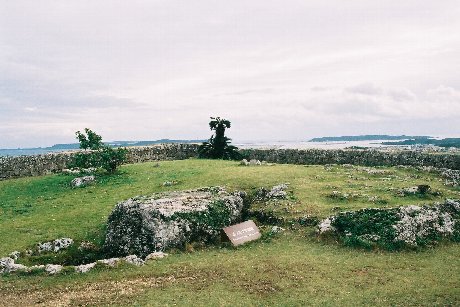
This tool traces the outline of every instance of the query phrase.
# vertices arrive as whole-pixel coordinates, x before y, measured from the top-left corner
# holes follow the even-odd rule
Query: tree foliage
[[[107,145],[104,145],[102,141],[102,137],[91,130],[87,128],[85,128],[86,135],[77,130],[76,137],[80,144],[80,148],[85,150],[85,152],[80,152],[75,155],[73,166],[80,168],[101,168],[112,174],[117,168],[120,165],[126,160],[126,156],[127,150],[124,148],[113,148]],[[86,152],[87,148],[91,151]]]
[[[86,135],[78,130],[75,134],[80,144],[80,148],[85,150],[89,149],[92,150],[96,150],[101,149],[104,145],[102,141],[102,137],[94,132],[88,128],[83,129],[85,130]]]
[[[211,117],[209,124],[211,131],[215,131],[215,134],[211,136],[208,142],[204,142],[198,149],[200,158],[225,159],[239,159],[240,155],[236,146],[230,145],[231,139],[225,136],[225,130],[231,127],[231,123],[229,120],[223,119],[219,117]]]

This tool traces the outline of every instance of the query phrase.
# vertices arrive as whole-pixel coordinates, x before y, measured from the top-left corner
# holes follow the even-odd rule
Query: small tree
[[[77,130],[76,137],[79,140],[80,148],[86,150],[88,149],[92,152],[80,152],[75,155],[73,166],[81,168],[89,168],[93,167],[98,168],[102,168],[112,174],[117,168],[120,165],[125,161],[127,150],[124,148],[119,148],[115,149],[107,145],[104,145],[102,141],[102,137],[91,130],[87,128],[85,128],[86,135]]]
[[[75,133],[78,140],[80,144],[80,148],[86,150],[86,149],[95,150],[101,149],[104,146],[102,141],[102,137],[94,132],[88,128],[83,129],[85,130],[86,135],[78,131]]]
[[[230,145],[231,139],[225,136],[225,129],[231,127],[231,121],[224,119],[219,118],[221,117],[211,117],[209,124],[211,131],[215,130],[215,135],[212,135],[208,142],[204,142],[198,149],[200,159],[201,158],[224,159],[239,159],[240,155],[236,146]]]

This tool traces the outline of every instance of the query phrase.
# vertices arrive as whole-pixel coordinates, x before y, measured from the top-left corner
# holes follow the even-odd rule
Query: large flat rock
[[[243,207],[244,192],[236,192],[230,193],[220,186],[193,190],[164,193],[137,197],[118,203],[108,218],[107,232],[104,246],[108,253],[118,256],[133,254],[144,256],[156,251],[163,251],[169,248],[182,248],[186,242],[210,242],[219,238],[221,229],[240,220]]]

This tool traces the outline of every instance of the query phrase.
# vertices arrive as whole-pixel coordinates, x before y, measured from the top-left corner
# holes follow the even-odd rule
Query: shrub
[[[76,132],[76,137],[80,143],[80,148],[86,150],[75,154],[73,162],[71,166],[81,168],[101,168],[110,173],[114,173],[117,168],[120,165],[125,161],[127,152],[126,148],[113,148],[102,143],[102,137],[98,135],[90,129],[85,128],[86,136],[79,131]]]

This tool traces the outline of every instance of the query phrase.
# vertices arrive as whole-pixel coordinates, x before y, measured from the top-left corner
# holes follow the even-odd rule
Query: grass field
[[[0,304],[9,305],[167,305],[227,305],[238,306],[371,305],[443,306],[460,305],[460,245],[452,243],[443,243],[420,251],[394,252],[357,250],[343,247],[333,242],[326,243],[318,240],[314,234],[314,228],[297,226],[280,233],[238,248],[215,246],[174,252],[165,259],[149,262],[143,267],[124,266],[113,269],[98,269],[84,275],[72,273],[54,276],[38,275],[16,275],[2,276],[0,286]],[[171,190],[179,190],[215,185],[224,185],[231,189],[253,190],[262,186],[267,187],[286,182],[290,183],[290,200],[281,206],[254,209],[267,210],[289,221],[306,215],[322,218],[341,210],[353,210],[366,207],[389,207],[412,204],[431,203],[448,198],[460,199],[460,189],[443,186],[443,180],[433,174],[412,169],[390,168],[369,168],[345,166],[325,166],[279,165],[251,167],[240,166],[235,161],[190,160],[161,162],[157,168],[154,162],[122,166],[119,174],[99,177],[96,184],[83,188],[72,189],[68,184],[73,177],[65,175],[56,175],[0,181],[0,255],[5,256],[14,250],[23,250],[40,242],[61,237],[70,237],[79,241],[89,240],[101,245],[107,218],[116,203],[130,197]],[[420,184],[430,184],[433,194],[399,197],[397,190]],[[174,186],[163,186],[164,181],[176,181]],[[269,226],[261,226],[262,230],[268,233]]]

